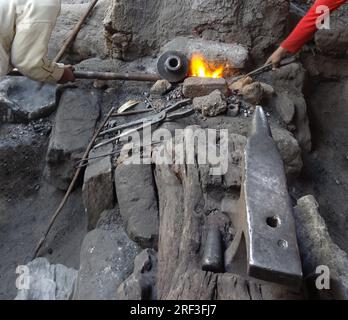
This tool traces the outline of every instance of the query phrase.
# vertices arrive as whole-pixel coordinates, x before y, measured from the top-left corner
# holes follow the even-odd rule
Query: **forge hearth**
[[[189,77],[184,81],[183,88],[183,92],[184,96],[188,98],[192,98],[204,96],[208,95],[216,90],[220,90],[224,95],[228,95],[228,91],[229,91],[227,83],[224,78],[211,78],[193,77]]]

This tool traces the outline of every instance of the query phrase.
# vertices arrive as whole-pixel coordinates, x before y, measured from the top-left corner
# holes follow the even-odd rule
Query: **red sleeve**
[[[318,14],[316,11],[317,7],[323,5],[328,7],[331,12],[335,10],[345,3],[348,0],[317,0],[303,19],[299,23],[293,31],[285,41],[280,46],[284,48],[291,53],[295,53],[301,49],[305,43],[309,41],[313,36],[317,29],[316,24],[318,18],[324,14],[321,10]]]

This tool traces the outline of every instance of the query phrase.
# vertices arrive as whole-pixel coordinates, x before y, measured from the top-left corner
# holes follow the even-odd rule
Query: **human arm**
[[[317,22],[319,17],[320,19],[323,15],[323,11],[319,10],[321,6],[326,6],[329,10],[328,12],[330,13],[338,8],[348,0],[317,0],[305,16],[298,24],[292,32],[281,44],[278,48],[267,60],[266,64],[272,64],[274,68],[278,66],[283,57],[285,57],[288,53],[293,54],[299,51],[303,46],[306,43],[312,38],[314,34],[317,30]]]
[[[50,38],[60,10],[60,1],[53,1],[43,0],[45,1],[34,0],[32,4],[31,8],[25,8],[22,14],[17,18],[16,33],[12,44],[11,53],[11,64],[23,74],[32,79],[42,82],[51,83],[71,81],[74,80],[72,70],[60,64],[54,63],[47,59],[48,45]]]

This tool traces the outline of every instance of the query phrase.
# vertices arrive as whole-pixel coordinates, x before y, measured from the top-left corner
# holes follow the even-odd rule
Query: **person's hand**
[[[279,47],[268,59],[265,64],[266,65],[272,65],[273,70],[279,67],[279,65],[281,61],[286,55],[288,53],[287,50],[281,47]]]
[[[74,68],[70,65],[68,65],[64,67],[64,72],[61,78],[58,82],[60,84],[64,84],[70,82],[74,82],[76,80],[73,72],[74,70]]]

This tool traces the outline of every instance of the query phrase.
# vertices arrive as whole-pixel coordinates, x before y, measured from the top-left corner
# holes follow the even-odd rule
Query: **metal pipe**
[[[109,80],[119,80],[140,81],[147,81],[154,82],[161,79],[160,75],[154,74],[147,74],[125,73],[120,73],[106,72],[84,71],[74,71],[74,74],[77,79],[88,79]]]
[[[104,80],[118,80],[139,81],[143,81],[156,82],[156,81],[161,79],[160,75],[155,74],[151,74],[121,73],[105,72],[87,71],[74,71],[75,78],[77,79],[81,79]],[[14,76],[23,76],[20,72],[16,71],[12,71],[7,75]]]

